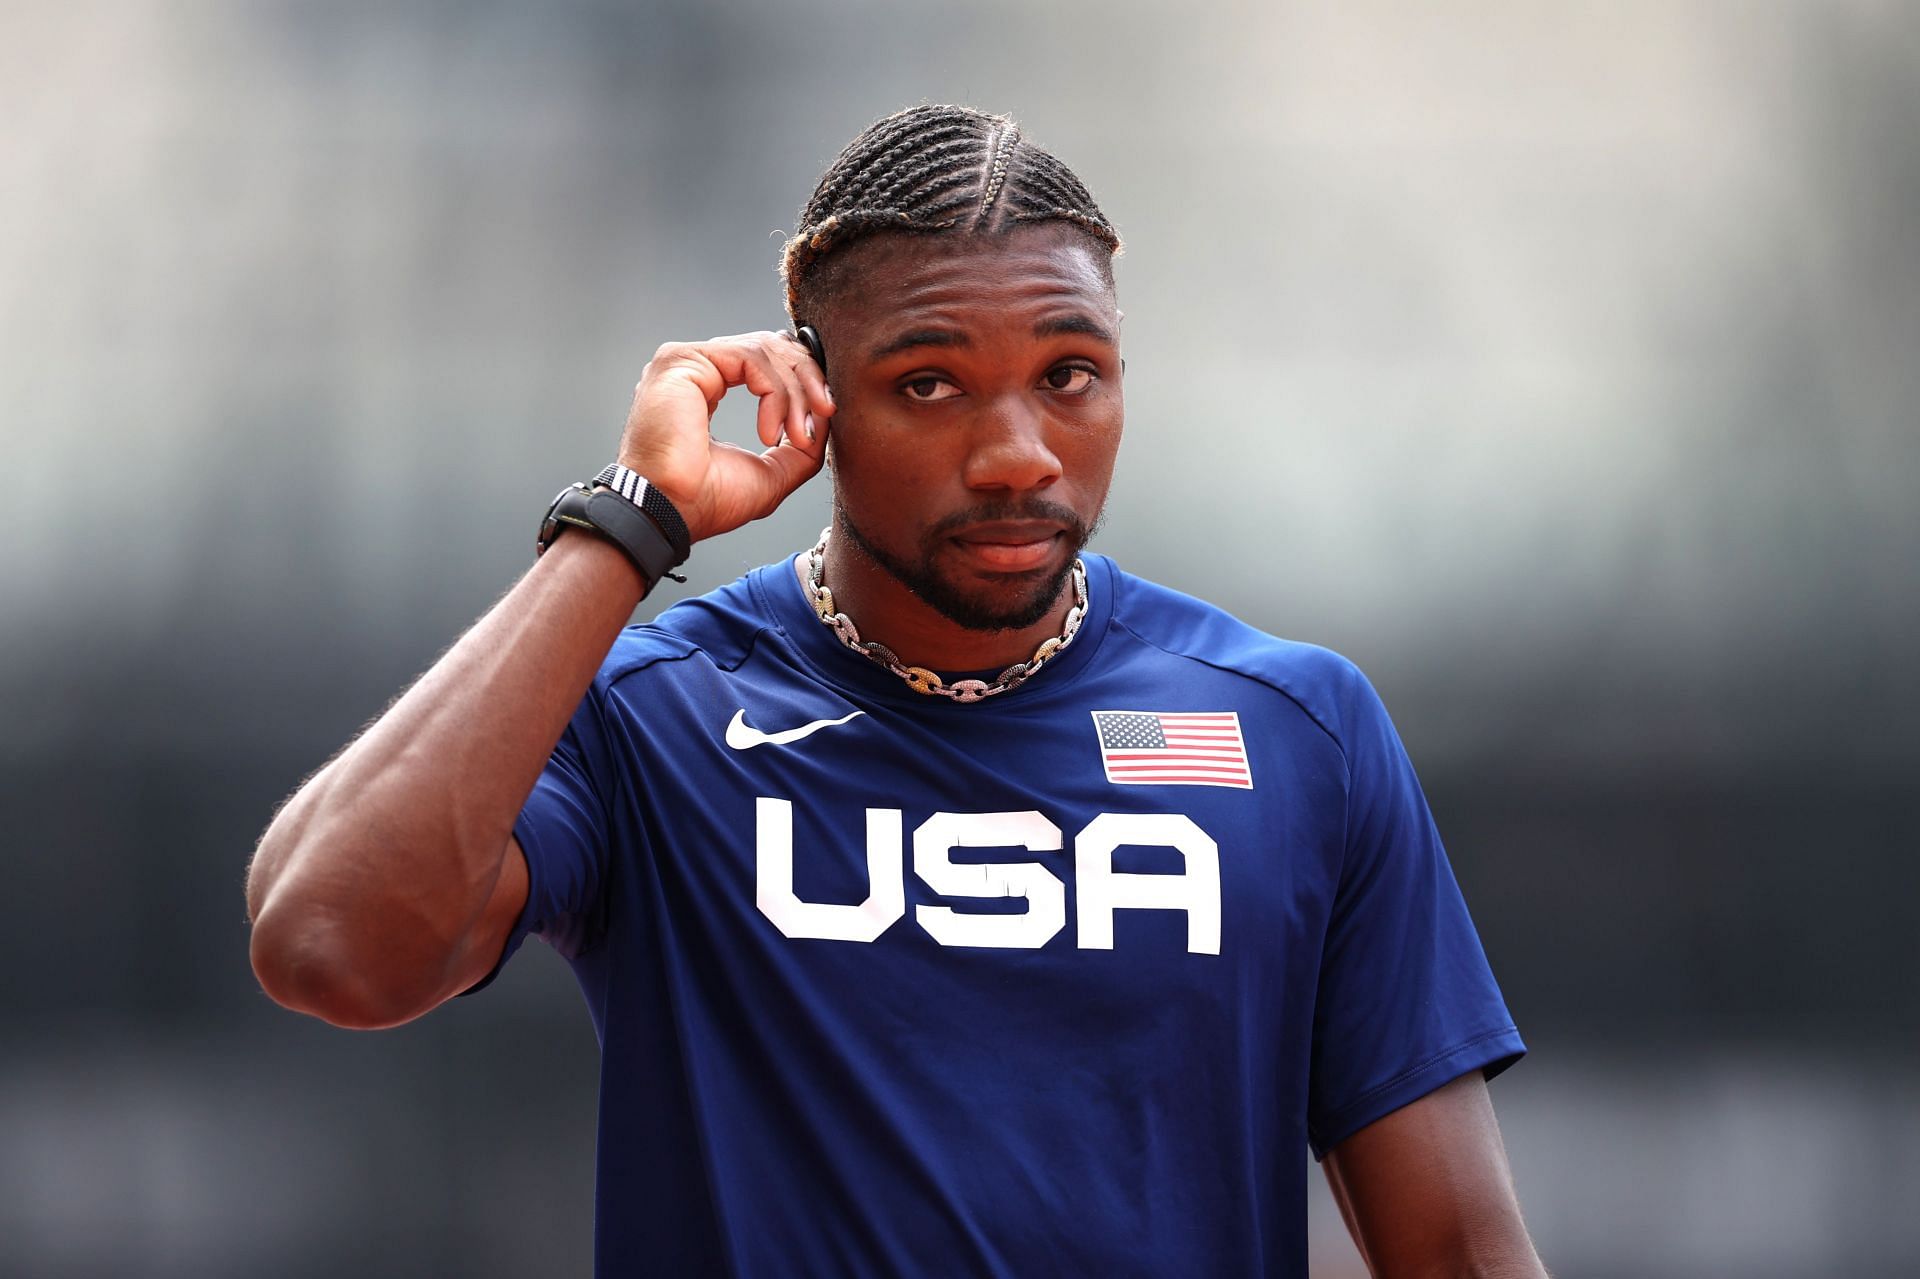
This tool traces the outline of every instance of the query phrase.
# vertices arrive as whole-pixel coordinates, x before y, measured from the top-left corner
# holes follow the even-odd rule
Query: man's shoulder
[[[736,668],[749,656],[762,633],[776,626],[762,595],[764,575],[781,566],[768,565],[752,570],[729,583],[672,604],[652,620],[627,627],[620,634],[602,665],[597,682],[605,684],[666,664],[699,659],[726,670]]]
[[[1284,638],[1262,630],[1213,603],[1112,566],[1116,602],[1112,624],[1142,644],[1174,658],[1233,673],[1295,702],[1337,739],[1343,739],[1356,716],[1375,714],[1378,696],[1358,666],[1343,654],[1317,644]]]

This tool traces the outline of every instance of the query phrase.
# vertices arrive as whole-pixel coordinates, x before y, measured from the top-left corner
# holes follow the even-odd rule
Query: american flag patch
[[[1093,715],[1107,780],[1114,784],[1173,785],[1208,785],[1252,789],[1253,782],[1236,712],[1177,713],[1134,711],[1093,711]]]

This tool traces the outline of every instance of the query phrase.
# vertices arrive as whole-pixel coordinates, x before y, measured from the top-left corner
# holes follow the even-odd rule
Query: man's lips
[[[1021,572],[1041,567],[1052,557],[1063,532],[1060,525],[1044,521],[984,523],[966,527],[951,536],[951,540],[983,567],[1000,572]]]

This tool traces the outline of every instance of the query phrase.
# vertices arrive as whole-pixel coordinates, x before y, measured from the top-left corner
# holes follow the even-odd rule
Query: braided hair
[[[1013,119],[960,106],[927,104],[902,110],[875,122],[849,143],[825,172],[800,214],[799,229],[787,242],[781,266],[789,315],[795,325],[811,322],[832,288],[823,263],[834,251],[880,231],[920,234],[992,232],[1031,222],[1063,221],[1076,227],[1105,250],[1100,260],[1106,269],[1121,246],[1117,232],[1077,176],[1051,154],[1025,141]]]

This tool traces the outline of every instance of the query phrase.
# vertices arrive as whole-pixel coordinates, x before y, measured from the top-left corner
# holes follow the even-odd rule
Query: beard
[[[1063,504],[1041,501],[990,504],[951,515],[924,531],[914,558],[901,557],[873,542],[861,532],[836,494],[834,500],[835,519],[853,547],[943,617],[964,629],[986,632],[1024,629],[1039,622],[1058,603],[1079,552],[1098,530],[1103,512],[1090,524]],[[963,590],[939,570],[938,558],[952,532],[980,522],[1042,520],[1060,524],[1062,537],[1072,549],[1058,568],[998,575],[1004,585],[985,596]]]

